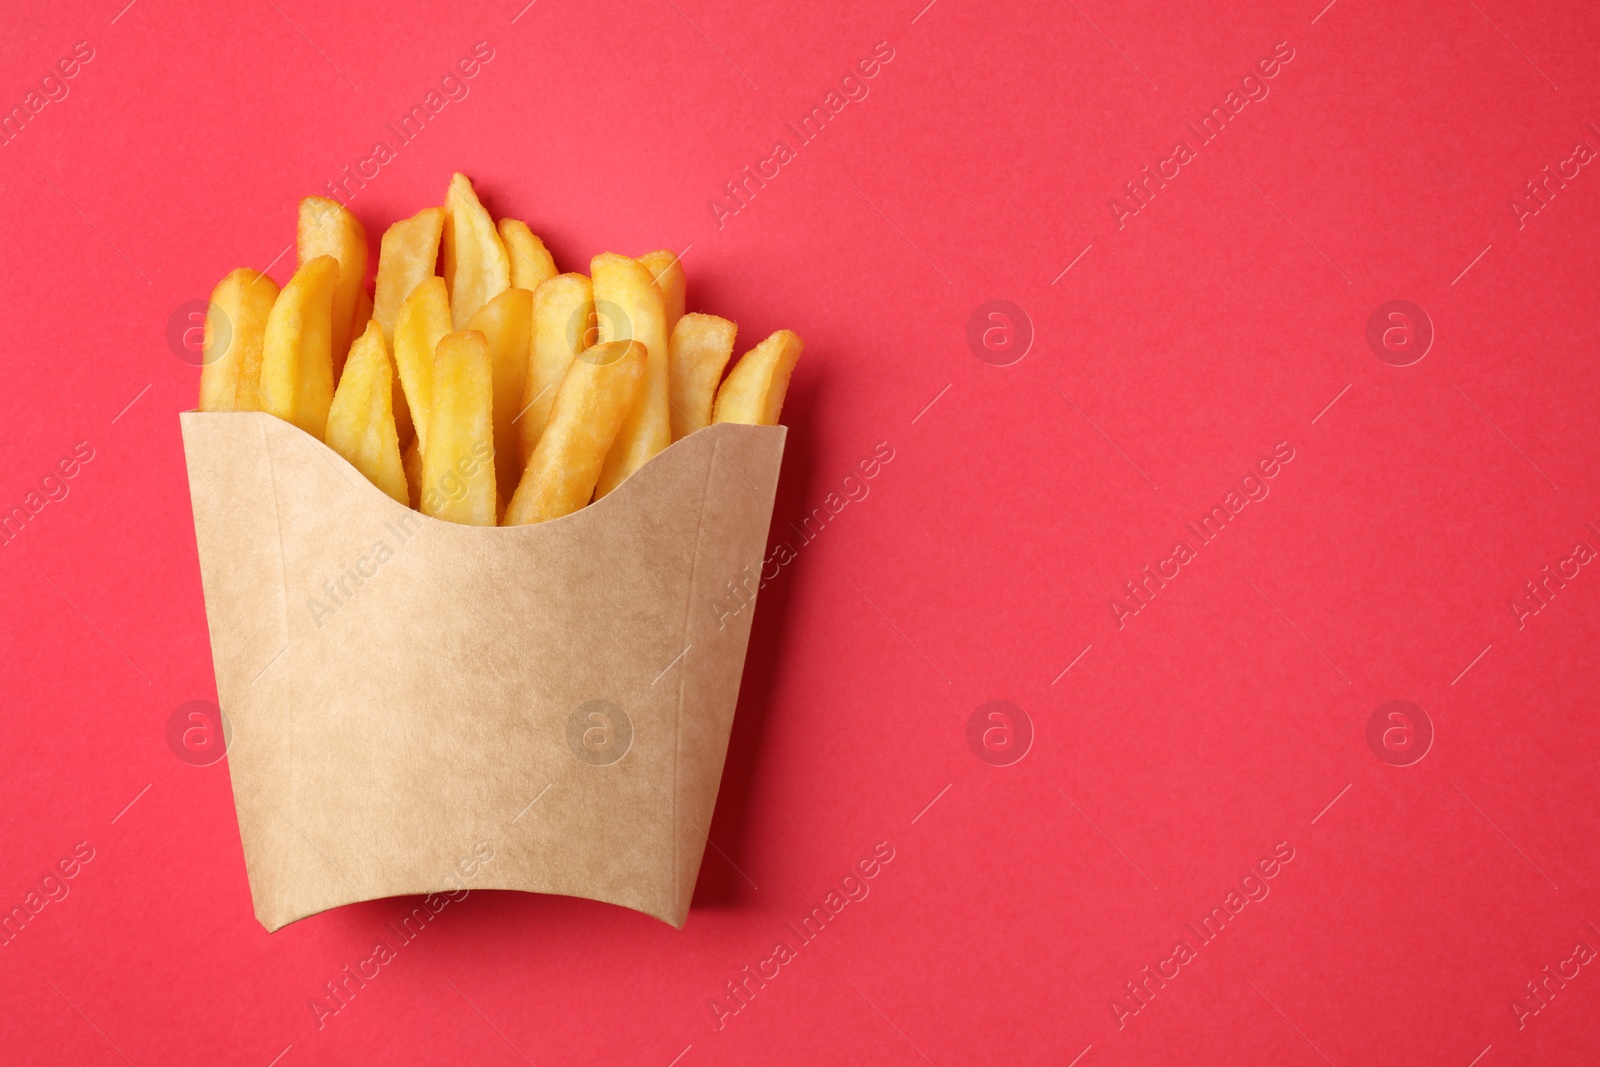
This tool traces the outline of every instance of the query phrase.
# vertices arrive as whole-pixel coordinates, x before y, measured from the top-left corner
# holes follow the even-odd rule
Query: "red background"
[[[1598,549],[1596,301],[1600,174],[1587,166],[1521,227],[1509,201],[1595,131],[1600,15],[1589,5],[1477,0],[989,5],[960,0],[748,6],[719,0],[341,5],[290,0],[201,5],[115,0],[9,15],[0,48],[0,99],[9,109],[81,40],[95,56],[0,154],[0,285],[7,313],[0,504],[17,505],[78,441],[95,456],[0,555],[1,907],[14,908],[80,840],[95,856],[0,955],[0,1058],[17,1063],[922,1063],[1538,1064],[1593,1060],[1600,975],[1588,965],[1520,1028],[1511,1002],[1583,942],[1600,948],[1593,696],[1600,582],[1587,566],[1519,630],[1510,599],[1583,540]],[[320,1029],[308,1003],[415,902],[392,900],[339,909],[269,935],[253,920],[225,765],[186,766],[164,740],[174,708],[215,694],[176,413],[194,405],[198,375],[167,343],[167,318],[235,266],[266,267],[292,238],[295,202],[358,160],[480,40],[495,57],[352,201],[369,234],[441,198],[451,170],[471,173],[494,213],[526,218],[568,270],[598,251],[685,247],[691,307],[737,317],[745,343],[787,325],[808,342],[784,416],[792,430],[772,535],[815,508],[880,441],[896,456],[762,594],[717,817],[686,930],[592,902],[483,891],[453,906]],[[1279,441],[1295,450],[1270,487],[1120,630],[1110,600]],[[710,1002],[881,841],[895,851],[870,888],[719,1030]],[[894,58],[746,207],[719,225],[707,202],[883,40]],[[1269,87],[1120,229],[1109,202],[1281,41],[1294,50]],[[1196,960],[1122,1023],[1110,1004],[1280,841],[1295,857]],[[1420,304],[1437,334],[1424,360],[1402,369],[1379,360],[1365,339],[1369,315],[1392,298]],[[1437,737],[1421,763],[1389,766],[1366,743],[1368,717],[1391,698],[1424,708]],[[1036,733],[1020,763],[991,767],[967,747],[967,719],[988,699],[1016,701]],[[1021,361],[994,367],[968,349],[968,317],[991,298],[1021,305],[1036,335]]]

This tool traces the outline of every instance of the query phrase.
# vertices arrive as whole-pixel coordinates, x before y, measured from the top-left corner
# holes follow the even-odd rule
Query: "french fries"
[[[787,330],[778,330],[741,358],[717,393],[713,421],[776,426],[793,368],[801,353],[802,343],[797,334]]]
[[[481,526],[496,526],[498,516],[492,411],[493,372],[488,342],[482,333],[471,329],[448,334],[437,344],[432,371],[434,393],[428,435],[422,446],[421,510],[425,514],[448,521]]]
[[[686,279],[682,266],[674,252],[665,249],[646,254],[638,260],[649,269],[663,298],[664,306],[664,327],[666,335],[670,338],[677,323],[685,313],[686,299]]]
[[[199,402],[201,411],[250,411],[263,409],[259,386],[266,326],[272,307],[279,294],[279,287],[270,277],[250,269],[238,269],[227,275],[212,292],[205,322]]]
[[[368,255],[368,248],[364,228],[351,212],[337,201],[322,197],[307,197],[300,202],[297,220],[297,264],[301,266],[320,256],[333,256],[339,263],[339,275],[334,291],[331,315],[331,347],[334,378],[337,382],[353,337],[358,301],[363,294]]]
[[[423,465],[419,441],[414,438],[403,452],[402,463],[407,486],[409,506],[415,510],[421,510],[420,489],[422,482]]]
[[[781,329],[751,349],[728,371],[738,328],[729,318],[686,311],[686,277],[678,255],[666,248],[635,258],[608,252],[592,258],[589,275],[560,272],[549,250],[523,221],[491,218],[465,174],[451,177],[444,203],[387,226],[380,243],[374,290],[365,287],[368,248],[362,224],[338,201],[309,196],[299,203],[296,226],[297,268],[282,289],[266,274],[242,268],[229,273],[213,290],[207,316],[198,408],[206,412],[262,411],[284,419],[328,444],[388,496],[437,519],[470,525],[531,524],[567,515],[612,492],[654,455],[713,423],[776,424],[802,344],[795,333]]]
[[[331,256],[319,256],[302,265],[284,288],[273,305],[265,326],[260,382],[262,409],[283,418],[321,440],[324,436],[328,412],[333,393],[332,322],[334,290],[339,278],[339,262]]]
[[[669,377],[672,438],[676,441],[710,424],[716,391],[733,350],[737,324],[718,316],[691,312],[679,319],[672,332],[669,347]]]
[[[533,299],[533,292],[513,287],[498,295],[472,317],[467,328],[481,332],[487,340],[493,375],[493,416],[496,476],[501,500],[509,498],[515,490],[522,468],[519,458],[520,445],[516,423],[528,371]]]
[[[410,218],[392,224],[382,236],[373,299],[372,318],[379,323],[393,355],[394,332],[403,303],[423,281],[435,276],[444,219],[443,208],[426,208]],[[398,435],[403,444],[414,436],[413,419],[396,364],[393,387],[393,405]]]
[[[365,333],[367,325],[371,322],[374,308],[374,302],[372,296],[363,289],[358,294],[351,334],[352,344]]]
[[[449,184],[444,209],[444,222],[441,241],[443,275],[448,287],[453,327],[459,331],[481,307],[511,286],[509,255],[489,214],[482,206],[470,181],[464,174],[456,173]]]
[[[498,232],[510,258],[510,285],[533,293],[544,282],[556,276],[558,272],[552,257],[539,237],[533,234],[527,224],[518,220],[506,218],[499,221]]]
[[[519,429],[519,458],[526,464],[546,426],[561,382],[578,353],[587,347],[593,308],[592,286],[589,278],[580,274],[561,274],[542,284],[534,294],[532,321],[532,350],[518,417],[514,419]]]
[[[597,345],[580,354],[565,376],[556,397],[549,423],[542,434],[506,512],[505,525],[531,524],[557,518],[583,508],[593,494],[609,449],[644,386],[649,353],[638,341],[614,341]]]
[[[604,253],[592,259],[591,274],[600,342],[635,339],[647,347],[647,361],[644,383],[605,460],[596,489],[596,498],[603,497],[672,441],[668,397],[668,358],[663,298],[648,268],[638,261],[612,253]]]
[[[387,494],[404,505],[410,502],[392,405],[393,389],[391,363],[381,326],[372,321],[353,344],[330,407],[326,430],[326,443]]]
[[[451,315],[443,278],[431,277],[419,285],[402,305],[394,333],[394,358],[420,447],[425,450],[428,438],[428,426],[433,394],[433,359],[438,343],[451,330]]]
[[[389,353],[391,386],[391,406],[399,440],[403,444],[412,439],[414,430],[408,404],[405,399],[397,368],[393,361],[389,334],[385,333],[385,351]],[[374,299],[363,292],[357,306],[355,331],[353,336],[358,339],[364,334],[368,325],[375,322],[373,315]]]
[[[444,216],[443,208],[434,207],[425,209],[408,219],[392,224],[382,236],[375,286],[373,316],[383,328],[386,340],[392,344],[394,331],[403,303],[422,282],[435,275],[435,265],[439,255]]]

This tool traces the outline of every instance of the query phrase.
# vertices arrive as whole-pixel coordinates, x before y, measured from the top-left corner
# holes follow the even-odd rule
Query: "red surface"
[[[81,40],[94,54],[0,153],[0,282],[7,312],[0,503],[16,505],[81,441],[94,455],[0,554],[0,907],[15,908],[80,841],[93,855],[0,953],[0,1060],[38,1064],[667,1063],[1516,1064],[1592,1062],[1600,1028],[1600,968],[1564,960],[1600,945],[1595,711],[1600,574],[1585,565],[1520,630],[1510,601],[1581,542],[1600,550],[1595,294],[1600,172],[1585,166],[1522,226],[1509,201],[1582,142],[1598,150],[1600,16],[1590,5],[1498,0],[1187,4],[933,4],[535,3],[182,5],[114,0],[9,16],[0,44],[0,101],[17,104]],[[352,201],[369,232],[441,198],[451,169],[473,174],[493,211],[528,219],[568,269],[599,251],[689,246],[690,307],[736,316],[746,340],[788,325],[808,342],[784,419],[793,429],[772,535],[781,539],[883,441],[894,456],[762,594],[717,820],[686,931],[594,902],[484,892],[452,905],[320,1027],[308,1001],[367,956],[410,900],[351,906],[268,935],[252,918],[225,766],[186,766],[166,745],[166,721],[182,702],[215,697],[176,413],[193,405],[198,375],[168,347],[167,317],[235,265],[267,266],[291,239],[295,202],[354,164],[480,40],[495,56]],[[1109,603],[1281,441],[1295,457],[1120,630]],[[894,58],[721,228],[708,203],[883,40]],[[1152,968],[1281,841],[1294,857],[1136,1013],[1124,987]],[[967,348],[968,316],[992,298],[1024,307],[1037,336],[1020,363],[993,367]],[[1389,366],[1366,343],[1368,316],[1394,298],[1425,308],[1437,337],[1420,363]],[[968,716],[994,698],[1025,708],[1035,735],[1022,761],[993,767],[967,747]],[[1420,763],[1391,767],[1366,742],[1373,710],[1398,698],[1424,708],[1436,738]],[[804,948],[789,929],[882,841],[894,859]],[[1187,130],[1281,41],[1294,55],[1211,144]],[[1109,200],[1183,138],[1195,154],[1120,230]],[[784,939],[795,955],[720,1028],[710,1001]],[[1513,1004],[1536,978],[1556,993],[1519,1023]]]

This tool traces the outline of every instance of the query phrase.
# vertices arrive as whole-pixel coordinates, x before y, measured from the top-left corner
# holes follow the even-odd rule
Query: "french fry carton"
[[[755,596],[785,439],[784,428],[717,424],[675,442],[604,498],[571,515],[538,525],[486,528],[437,521],[396,503],[322,442],[268,413],[187,413],[181,419],[219,703],[232,728],[228,762],[255,915],[269,931],[338,905],[398,895],[491,888],[562,894],[618,904],[683,927],[705,848],[739,689]]]

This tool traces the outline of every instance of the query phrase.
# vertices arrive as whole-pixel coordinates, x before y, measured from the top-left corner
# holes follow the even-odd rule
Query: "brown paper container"
[[[181,418],[219,701],[233,728],[228,760],[255,914],[268,930],[339,905],[389,896],[484,888],[563,894],[619,904],[683,927],[702,858],[733,718],[784,443],[783,428],[716,424],[672,445],[605,498],[572,515],[534,526],[481,529],[427,518],[393,501],[319,440],[265,413],[186,413]]]

